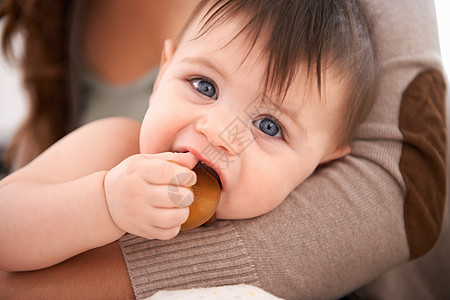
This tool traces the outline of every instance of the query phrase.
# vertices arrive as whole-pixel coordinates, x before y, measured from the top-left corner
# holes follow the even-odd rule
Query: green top
[[[81,87],[80,96],[83,101],[82,113],[80,119],[80,125],[84,124],[97,119],[115,116],[122,116],[131,118],[140,121],[142,120],[148,107],[148,103],[159,68],[154,68],[140,78],[128,83],[119,85],[115,85],[106,81],[90,70],[84,65],[79,63],[77,67],[78,74],[81,79]]]

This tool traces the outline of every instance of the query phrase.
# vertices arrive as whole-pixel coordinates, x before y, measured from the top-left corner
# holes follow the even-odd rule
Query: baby
[[[237,219],[257,217],[274,209],[297,186],[310,176],[317,167],[349,154],[351,137],[371,108],[376,96],[378,72],[371,26],[362,4],[356,0],[322,1],[263,0],[255,1],[233,0],[202,1],[178,40],[167,40],[164,45],[159,73],[145,118],[141,124],[120,117],[92,122],[66,136],[25,167],[11,174],[0,182],[0,270],[30,270],[50,266],[84,251],[110,243],[128,232],[151,239],[170,239],[177,235],[188,216],[193,197],[190,187],[197,181],[192,169],[199,161],[213,169],[220,179],[222,189],[216,216],[221,219]],[[182,201],[175,201],[168,190],[175,185]],[[178,184],[172,178],[188,173]]]

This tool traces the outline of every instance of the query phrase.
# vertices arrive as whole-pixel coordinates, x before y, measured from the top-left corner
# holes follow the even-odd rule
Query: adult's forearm
[[[133,293],[124,261],[119,247],[117,241],[105,246],[87,251],[49,268],[34,271],[22,272],[6,272],[0,271],[0,299],[90,299],[94,298],[103,299],[133,299]]]

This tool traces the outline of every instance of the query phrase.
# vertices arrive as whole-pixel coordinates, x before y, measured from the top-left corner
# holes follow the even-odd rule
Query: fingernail
[[[186,185],[191,186],[195,184],[197,180],[197,176],[196,176],[195,172],[192,171],[189,176],[186,180],[186,182],[185,180]]]

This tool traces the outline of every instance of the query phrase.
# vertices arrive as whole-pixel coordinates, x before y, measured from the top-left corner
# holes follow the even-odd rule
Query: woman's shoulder
[[[109,117],[111,118],[100,119],[89,123],[76,130],[71,134],[79,136],[75,139],[81,144],[89,144],[103,151],[117,153],[117,155],[127,155],[134,154],[139,152],[139,136],[141,125],[141,123],[135,120],[123,117]]]
[[[84,125],[76,130],[81,130],[89,132],[94,132],[98,131],[103,132],[107,132],[111,131],[118,135],[131,135],[133,136],[140,131],[141,123],[135,120],[129,118],[123,117],[109,117],[90,122]]]
[[[139,153],[139,141],[140,123],[127,118],[109,118],[92,122],[80,127],[59,140],[27,165],[8,176],[2,181],[3,185],[13,181],[35,180],[40,182],[55,183],[76,179],[98,171],[108,170],[115,166],[126,158],[135,154]]]
[[[116,165],[121,161],[130,156],[139,153],[139,136],[141,124],[133,120],[121,117],[114,117],[97,120],[80,127],[67,135],[53,145],[36,159],[35,162],[42,161],[43,165],[59,165],[58,170],[65,167],[74,170],[79,170],[79,174],[81,175],[101,170],[108,170]]]

